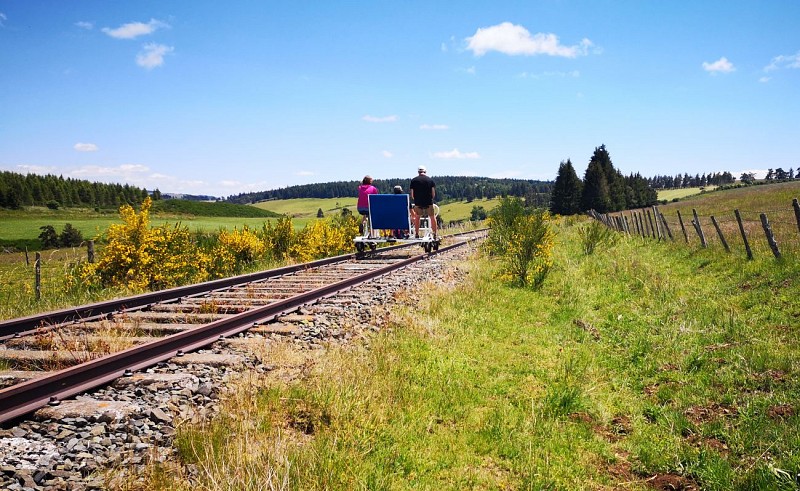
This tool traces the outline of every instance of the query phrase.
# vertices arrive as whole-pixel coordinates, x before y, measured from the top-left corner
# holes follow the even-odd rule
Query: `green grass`
[[[689,240],[693,244],[697,244],[701,241],[691,224],[693,209],[697,211],[704,234],[711,247],[722,248],[721,242],[710,218],[713,214],[734,255],[741,257],[745,256],[744,245],[733,210],[739,209],[750,245],[757,256],[772,256],[760,218],[761,212],[766,214],[782,253],[795,256],[800,255],[800,237],[797,220],[792,205],[792,199],[800,197],[800,181],[789,182],[718,190],[658,207],[667,219],[672,233],[678,241],[685,241],[678,218],[678,210],[683,220]],[[631,212],[624,212],[629,218]]]
[[[311,198],[265,201],[254,204],[253,206],[281,214],[286,214],[295,218],[314,218],[320,208],[326,216],[335,213],[340,213],[341,207],[346,207],[355,213],[356,197],[350,198],[339,198],[317,199]],[[469,220],[473,206],[483,206],[487,212],[494,208],[499,203],[499,199],[492,200],[456,201],[440,204],[440,214],[446,222],[450,221]]]
[[[208,217],[237,217],[260,218],[275,218],[280,215],[256,207],[223,202],[200,202],[196,201],[171,199],[169,200],[158,200],[153,202],[153,207],[152,212],[156,214],[177,214]]]
[[[687,197],[701,194],[701,192],[706,191],[706,192],[711,191],[717,187],[715,186],[708,186],[703,188],[699,187],[687,188],[673,189],[659,190],[657,198],[659,201],[664,200],[671,201],[674,199],[682,199]]]
[[[763,259],[748,262],[717,251],[623,237],[585,256],[575,227],[565,225],[560,231],[553,270],[540,291],[509,288],[495,280],[496,265],[481,259],[464,265],[472,274],[457,290],[412,297],[395,315],[391,329],[371,338],[368,349],[346,348],[298,364],[304,375],[285,384],[250,377],[215,423],[206,427],[183,427],[177,441],[181,455],[202,470],[192,488],[209,489],[222,478],[233,489],[259,489],[267,486],[306,489],[648,489],[647,479],[657,475],[690,480],[704,489],[796,489],[793,477],[800,468],[800,380],[797,366],[800,264]],[[169,479],[160,471],[152,489],[188,488],[180,476]]]
[[[346,198],[328,198],[324,199],[312,198],[302,198],[282,200],[272,200],[259,202],[254,204],[255,207],[273,212],[279,215],[288,215],[294,218],[315,218],[319,209],[327,216],[333,213],[340,213],[343,207],[349,208],[355,213],[356,201],[356,197],[348,197]]]
[[[488,200],[486,199],[474,200],[470,202],[460,201],[448,202],[440,205],[440,214],[446,223],[450,221],[469,220],[474,206],[481,206],[488,212],[495,208],[499,203],[499,198]]]

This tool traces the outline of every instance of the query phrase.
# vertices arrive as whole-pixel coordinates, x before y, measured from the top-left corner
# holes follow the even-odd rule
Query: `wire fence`
[[[720,247],[733,254],[740,254],[750,259],[759,255],[770,254],[778,258],[788,255],[800,258],[800,205],[795,197],[791,204],[784,208],[779,207],[760,209],[737,209],[710,214],[699,215],[695,209],[688,210],[674,209],[662,214],[658,206],[605,214],[601,214],[591,210],[589,215],[615,230],[624,233],[659,240],[680,242],[701,247]]]

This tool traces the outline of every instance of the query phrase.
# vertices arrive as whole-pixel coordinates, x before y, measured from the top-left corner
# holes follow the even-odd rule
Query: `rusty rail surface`
[[[440,254],[474,241],[478,237],[472,237],[464,241],[443,247],[438,251],[419,255],[352,277],[220,320],[111,354],[0,390],[0,423],[20,417],[46,405],[51,404],[102,385],[122,376],[127,372],[143,369],[184,353],[205,347],[222,338],[232,336],[248,329],[256,324],[270,321],[278,316],[295,310],[301,306],[435,255]],[[77,315],[83,320],[85,312],[91,312],[95,315],[105,315],[115,306],[119,308],[131,306],[131,298],[142,306],[154,302],[156,298],[179,298],[188,295],[188,290],[197,293],[242,283],[305,269],[313,265],[329,264],[354,258],[355,253],[306,264],[180,288],[45,314],[40,317],[47,319],[62,318],[70,319],[70,315]],[[43,321],[31,315],[34,324],[38,326]]]

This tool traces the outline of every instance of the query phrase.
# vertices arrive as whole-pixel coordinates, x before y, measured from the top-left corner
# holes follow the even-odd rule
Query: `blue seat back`
[[[370,225],[373,230],[385,229],[410,229],[409,204],[409,196],[406,194],[368,194]]]

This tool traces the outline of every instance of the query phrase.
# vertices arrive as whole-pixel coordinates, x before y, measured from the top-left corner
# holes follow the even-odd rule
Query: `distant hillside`
[[[266,218],[279,217],[280,215],[270,211],[250,206],[224,202],[205,202],[174,199],[153,201],[153,212],[157,213],[174,214],[181,214],[208,217],[234,217],[257,218]]]
[[[498,197],[503,195],[524,197],[548,203],[552,182],[544,181],[512,179],[496,179],[481,177],[449,176],[432,176],[436,184],[437,201],[466,200]],[[232,203],[247,204],[268,200],[302,198],[339,198],[356,196],[359,181],[338,181],[333,182],[291,186],[279,189],[228,196],[227,201]],[[401,185],[406,192],[411,178],[394,178],[385,180],[376,180],[372,183],[383,193],[389,193],[395,185]]]

